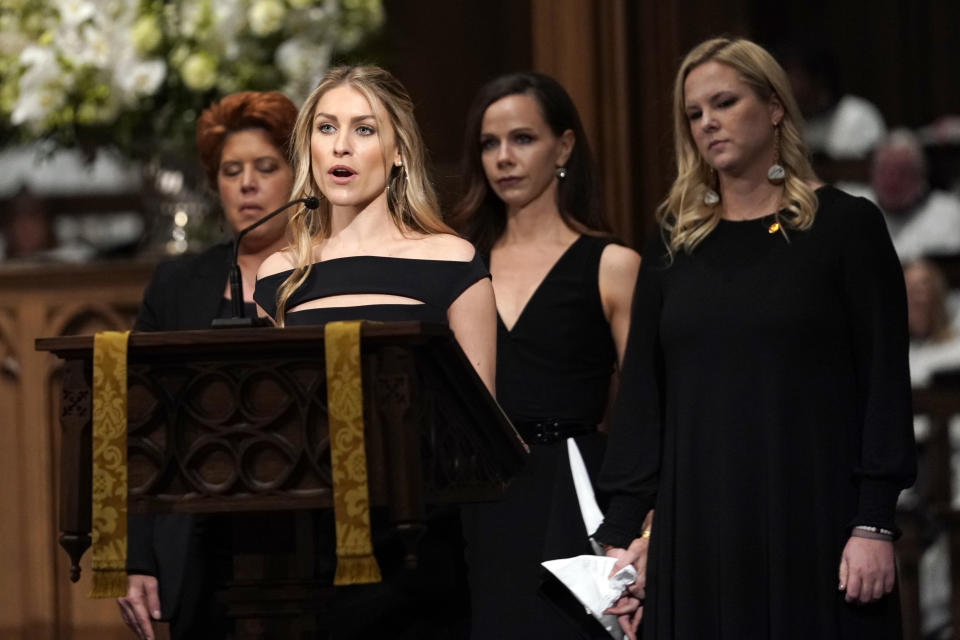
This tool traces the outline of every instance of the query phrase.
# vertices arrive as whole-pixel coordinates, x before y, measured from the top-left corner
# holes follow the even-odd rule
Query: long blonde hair
[[[786,171],[782,204],[788,213],[784,218],[782,227],[800,230],[808,229],[812,225],[817,207],[817,197],[808,183],[815,178],[801,134],[802,118],[784,70],[766,50],[753,42],[743,39],[715,38],[699,44],[687,54],[678,71],[674,87],[674,141],[677,170],[677,176],[666,198],[657,208],[657,216],[671,257],[678,251],[691,252],[717,226],[720,216],[718,207],[704,204],[706,190],[716,188],[714,171],[699,153],[691,133],[685,107],[684,83],[692,69],[712,60],[733,68],[761,100],[768,101],[776,97],[785,109],[779,124],[779,162]]]
[[[384,167],[390,167],[387,180],[387,204],[390,215],[400,232],[416,232],[428,234],[453,232],[442,220],[436,195],[427,173],[425,147],[413,113],[413,102],[402,84],[386,70],[375,66],[343,66],[330,69],[302,106],[292,132],[291,159],[294,170],[293,199],[317,195],[321,207],[312,210],[302,205],[291,215],[288,226],[289,243],[295,266],[292,272],[279,288],[277,294],[277,324],[283,326],[287,301],[308,277],[313,261],[312,251],[315,240],[329,237],[331,229],[331,208],[313,177],[311,152],[314,112],[319,101],[326,92],[341,85],[347,85],[362,93],[375,111],[378,105],[387,114],[403,164],[395,168],[384,148]],[[377,118],[377,136],[385,128]]]

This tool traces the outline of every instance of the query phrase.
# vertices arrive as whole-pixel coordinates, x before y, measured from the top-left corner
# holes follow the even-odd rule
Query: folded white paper
[[[591,536],[603,522],[603,515],[598,505],[588,473],[580,451],[574,438],[567,438],[567,445],[569,462],[573,481],[587,535]],[[588,539],[596,555],[603,555],[601,547],[592,537]]]
[[[617,640],[621,640],[624,636],[614,615],[603,615],[603,611],[614,605],[627,586],[635,581],[637,577],[636,569],[631,565],[624,567],[612,577],[608,577],[616,562],[616,558],[600,556],[582,555],[576,557],[546,561],[541,564],[563,584],[578,600],[585,608],[586,612],[598,620],[611,636]]]

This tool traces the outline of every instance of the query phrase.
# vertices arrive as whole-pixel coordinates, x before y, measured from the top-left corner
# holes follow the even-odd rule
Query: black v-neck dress
[[[498,319],[497,364],[497,398],[506,413],[529,442],[532,451],[525,470],[510,484],[502,501],[466,507],[463,514],[472,601],[472,639],[582,638],[576,627],[540,592],[541,561],[592,553],[572,482],[565,438],[542,444],[530,436],[538,424],[556,424],[582,432],[575,438],[591,475],[596,472],[602,459],[605,436],[595,430],[603,418],[616,361],[616,351],[602,305],[598,284],[600,256],[611,240],[585,235],[579,237],[556,262],[522,311],[511,331]]]

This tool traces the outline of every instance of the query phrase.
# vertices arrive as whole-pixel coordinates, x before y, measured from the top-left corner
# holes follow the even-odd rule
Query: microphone
[[[229,276],[229,282],[231,297],[232,318],[216,318],[211,325],[215,328],[250,327],[258,325],[257,319],[245,317],[242,286],[242,279],[238,261],[239,246],[245,235],[284,211],[290,207],[302,203],[307,209],[315,209],[319,207],[320,201],[316,196],[307,196],[287,203],[259,219],[239,232],[233,242],[233,252],[232,265]]]

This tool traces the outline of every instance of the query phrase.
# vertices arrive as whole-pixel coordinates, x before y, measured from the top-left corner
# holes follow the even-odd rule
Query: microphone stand
[[[314,196],[308,196],[287,203],[241,230],[234,239],[232,264],[229,274],[229,283],[231,299],[231,318],[214,318],[211,327],[216,328],[236,328],[260,326],[269,326],[269,322],[261,318],[246,318],[243,299],[242,278],[238,260],[239,247],[242,240],[245,235],[292,206],[301,203],[310,209],[316,209],[319,205],[319,199]]]

